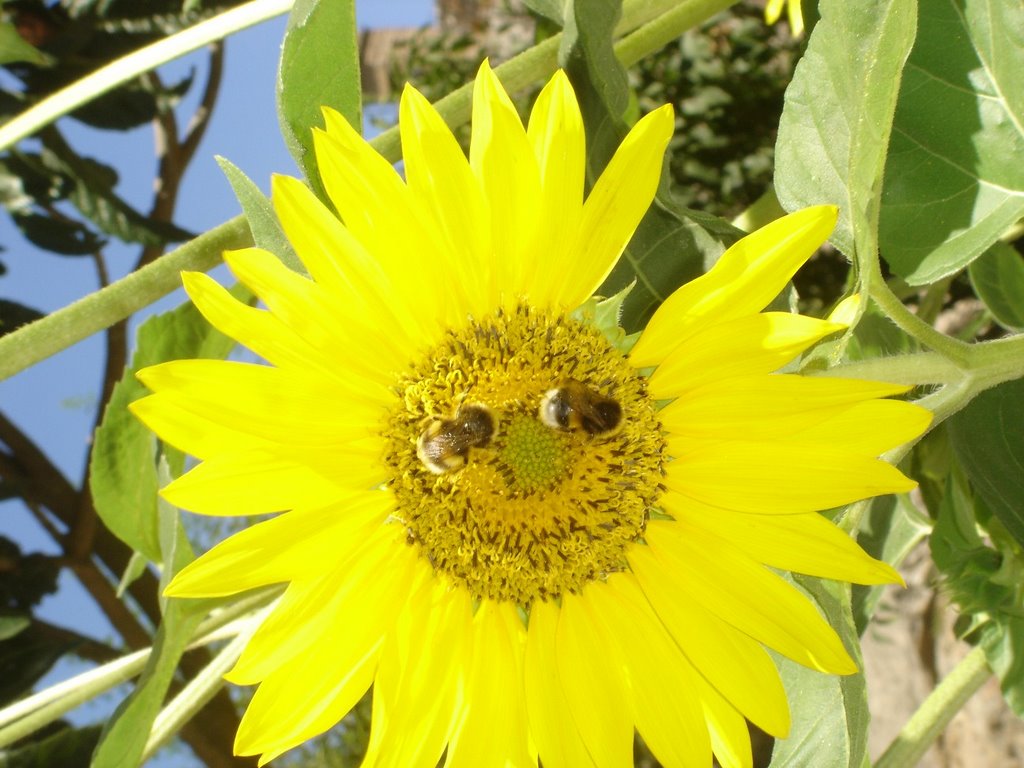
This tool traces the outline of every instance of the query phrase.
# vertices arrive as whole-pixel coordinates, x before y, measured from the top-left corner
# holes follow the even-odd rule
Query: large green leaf
[[[624,302],[621,323],[628,333],[641,329],[659,305],[674,289],[703,272],[741,233],[726,222],[688,209],[676,203],[672,195],[668,172],[663,172],[657,195],[618,263],[597,293],[606,296],[615,295],[635,281],[636,285]],[[628,131],[626,116],[632,102],[625,71],[613,53],[612,35],[620,14],[620,3],[613,0],[567,3],[565,7],[565,30],[558,58],[573,83],[586,126],[588,178],[592,185]]]
[[[1024,14],[1019,0],[930,0],[922,3],[917,40],[904,74],[886,171],[880,235],[882,253],[894,271],[915,286],[955,273],[983,252],[1024,214],[1024,30]]]
[[[776,741],[771,764],[779,768],[797,766],[813,766],[817,768],[861,768],[866,758],[868,728],[870,717],[867,704],[867,692],[863,673],[844,676],[827,675],[797,664],[787,659],[776,657],[782,678],[789,695],[792,723],[790,734],[786,739]],[[862,667],[858,638],[851,613],[849,592],[845,585],[804,577],[795,577],[796,583],[812,598],[831,625],[839,634],[854,660]]]
[[[840,217],[831,241],[848,256],[871,260],[875,255],[882,175],[901,75],[915,36],[916,0],[821,0],[821,18],[809,39],[807,51],[797,67],[787,92],[776,148],[776,192],[785,209],[792,211],[812,204],[831,203],[840,206]]]
[[[1024,330],[1024,259],[1016,249],[1002,242],[997,242],[977,259],[970,264],[969,270],[970,280],[976,292],[1000,324],[1009,329]]]
[[[950,439],[974,489],[1018,543],[1024,546],[1024,410],[1021,406],[1024,401],[1024,379],[1004,383],[980,394],[966,407],[949,420]]]
[[[321,198],[326,200],[319,178],[312,140],[312,127],[324,125],[320,107],[329,106],[340,112],[357,130],[361,129],[361,85],[358,48],[353,0],[297,0],[290,14],[282,48],[278,81],[278,118],[288,149]]]
[[[190,302],[172,311],[149,319],[139,328],[137,349],[130,367],[116,386],[96,434],[90,467],[90,486],[97,511],[106,526],[120,539],[153,562],[160,562],[156,491],[158,486],[155,465],[155,440],[149,430],[128,412],[127,405],[147,392],[134,375],[141,368],[169,360],[195,357],[224,358],[235,343],[211,327]],[[236,298],[247,300],[252,296],[245,289],[235,288]]]

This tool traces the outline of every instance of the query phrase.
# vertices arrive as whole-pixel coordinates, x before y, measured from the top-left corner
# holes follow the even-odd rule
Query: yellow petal
[[[257,449],[262,448],[271,451],[278,447],[273,443],[261,439],[231,425],[224,424],[196,414],[190,409],[180,396],[174,393],[160,393],[137,400],[129,404],[127,409],[165,442],[200,459],[236,451],[241,444]]]
[[[341,653],[347,649],[356,654],[362,645],[377,643],[392,623],[397,612],[415,591],[418,556],[405,544],[405,531],[396,525],[385,525],[364,536],[363,541],[340,552],[334,570],[319,569],[319,575],[308,582],[293,581],[275,610],[256,631],[233,668],[225,677],[236,684],[251,684],[263,680],[296,657],[324,645],[333,647]],[[336,625],[348,627],[338,632]]]
[[[564,594],[556,634],[556,653],[558,676],[576,726],[595,764],[601,768],[626,768],[633,765],[632,756],[633,730],[627,695],[627,685],[617,651],[587,601],[576,595]]]
[[[331,569],[364,544],[366,535],[384,522],[393,509],[394,501],[389,493],[374,491],[352,496],[341,502],[317,509],[297,510],[250,526],[218,544],[177,573],[165,590],[165,595],[179,597],[219,597],[266,585],[300,579],[310,579]]]
[[[686,528],[674,522],[652,521],[645,533],[648,545],[668,568],[673,569],[689,597],[736,628],[797,662],[820,671],[841,674],[850,674],[856,671],[856,666],[833,629],[824,621],[810,601],[791,585],[742,553],[728,542],[691,525]]]
[[[701,700],[710,737],[713,753],[721,768],[752,768],[753,762],[749,731],[746,720],[716,689],[698,674],[695,678],[696,689]]]
[[[670,492],[662,497],[661,502],[678,523],[680,529],[699,528],[729,543],[764,564],[788,571],[861,584],[901,583],[902,579],[890,566],[867,555],[851,537],[818,513],[787,515],[753,515],[699,504]]]
[[[484,599],[481,603],[473,620],[472,644],[461,716],[454,726],[446,764],[450,768],[474,768],[485,765],[536,766],[536,756],[529,743],[525,699],[522,680],[526,633],[514,604]]]
[[[786,696],[774,664],[759,643],[728,624],[690,598],[687,585],[679,578],[678,573],[655,556],[649,547],[640,545],[631,548],[629,555],[630,567],[655,611],[683,652],[694,666],[720,694],[753,723],[771,735],[781,738],[787,735],[790,725]]]
[[[399,556],[391,560],[389,568],[376,573],[368,585],[369,591],[340,610],[326,610],[330,618],[323,627],[324,633],[302,654],[295,656],[269,672],[252,699],[239,727],[235,743],[236,754],[263,754],[261,762],[265,762],[333,726],[356,704],[373,680],[383,638],[393,627],[396,615],[404,606],[406,600],[415,601],[425,584],[426,568],[415,553],[400,544],[392,548]]]
[[[629,686],[630,700],[637,729],[652,753],[665,768],[705,768],[711,764],[711,745],[700,700],[695,694],[695,678],[699,677],[659,620],[631,574],[617,573],[610,575],[606,583],[593,582],[584,590],[583,597],[593,603],[595,614],[600,616],[619,645]]]
[[[278,512],[299,507],[322,507],[346,493],[346,488],[299,462],[259,450],[215,454],[164,488],[160,495],[168,502],[182,509],[209,515],[252,515]]]
[[[876,400],[859,403],[840,412],[833,414],[792,434],[789,438],[795,442],[810,444],[832,445],[838,443],[846,450],[868,456],[876,456],[921,435],[932,421],[932,413],[926,409],[911,403],[892,400]]]
[[[761,311],[784,287],[796,271],[828,237],[835,225],[839,210],[833,206],[814,206],[788,215],[771,223],[742,239],[729,248],[709,272],[676,290],[657,310],[629,355],[637,368],[657,365],[679,344],[712,324],[719,324]]]
[[[258,765],[262,767],[281,754],[328,730],[350,711],[372,684],[379,647],[371,646],[357,659],[334,656],[328,652],[329,644],[320,644],[305,659],[297,659],[279,670],[259,686],[241,720],[234,742],[234,754],[239,755],[261,755]]]
[[[633,128],[617,149],[584,203],[578,238],[562,260],[557,253],[551,255],[564,274],[562,288],[556,299],[563,307],[574,308],[591,296],[612,269],[653,200],[660,178],[665,149],[672,134],[674,123],[672,106],[666,105],[643,117]]]
[[[403,329],[404,333],[391,335],[396,346],[406,341],[405,355],[412,353],[418,344],[431,337],[431,326],[424,328],[416,312],[419,302],[414,300],[407,302],[395,301],[395,285],[379,263],[332,213],[328,211],[305,184],[291,177],[275,176],[271,184],[274,207],[285,233],[313,278],[330,292],[337,302],[346,306],[357,316],[373,318],[375,324]]]
[[[323,357],[272,313],[249,306],[238,301],[225,289],[206,274],[197,272],[182,272],[184,287],[190,298],[206,319],[216,328],[245,346],[274,365],[295,370],[315,370],[330,379],[334,374],[332,366],[326,365]]]
[[[176,400],[199,417],[223,422],[265,441],[306,446],[335,444],[376,434],[380,420],[381,408],[379,404],[367,401],[374,389],[368,388],[355,394],[341,390],[333,381],[329,383],[313,377],[268,366],[230,361],[197,359],[172,361],[143,369],[136,375],[146,386],[166,398]],[[383,403],[394,399],[381,393],[377,395]]]
[[[413,86],[407,85],[402,94],[399,110],[399,122],[407,182],[411,193],[439,234],[446,256],[436,267],[448,273],[446,284],[449,293],[455,293],[464,312],[478,317],[496,308],[499,288],[494,276],[491,235],[490,208],[464,154],[447,126],[430,103]]]
[[[529,293],[538,276],[532,266],[540,260],[537,238],[542,203],[540,172],[525,130],[511,100],[485,59],[480,68],[474,86],[470,165],[489,203],[491,218],[491,239],[493,251],[485,267],[494,271],[494,285],[501,291],[507,306],[513,306]]]
[[[457,685],[467,652],[472,623],[470,599],[466,590],[454,589],[434,578],[432,586],[401,615],[382,652],[375,682],[370,741],[362,768],[402,768],[419,765],[436,765],[445,748],[456,703]]]
[[[746,439],[783,439],[801,429],[807,428],[862,401],[889,396],[907,391],[907,387],[884,383],[824,377],[808,377],[788,374],[754,375],[711,382],[689,391],[658,412],[665,431],[686,438],[718,439],[728,435],[739,435]]]
[[[525,693],[531,734],[538,747],[541,762],[545,768],[588,768],[595,765],[575,725],[559,676],[556,655],[556,635],[560,608],[553,602],[536,601],[531,605],[525,661]]]
[[[762,442],[746,441],[693,442],[671,437],[667,440],[669,451],[677,457],[666,466],[665,485],[685,496],[712,506],[747,512],[767,514],[812,512],[839,506],[858,500],[888,493],[900,493],[912,490],[916,484],[886,462],[842,450],[842,437],[836,438],[836,448],[766,440]]]
[[[557,255],[567,253],[577,238],[583,209],[586,147],[583,123],[576,97],[565,73],[559,69],[538,95],[530,116],[527,133],[538,163],[542,188],[539,201],[541,219],[537,236],[538,249],[525,260],[523,274],[533,276],[526,290],[533,306],[545,308],[553,306],[561,285],[563,265]]]
[[[314,129],[313,135],[322,182],[346,227],[380,264],[395,289],[394,302],[416,312],[424,328],[437,335],[443,332],[441,322],[447,315],[448,293],[445,287],[447,256],[435,226],[424,220],[425,213],[390,163],[373,150],[339,113],[325,107],[326,132]]]
[[[395,339],[399,329],[363,315],[334,299],[319,285],[287,268],[273,255],[256,248],[225,252],[224,259],[234,274],[263,300],[270,310],[326,358],[332,360],[347,375],[351,387],[366,387],[375,382],[383,389],[393,376],[394,369],[402,370],[407,362],[408,343]]]
[[[796,314],[771,312],[760,314],[753,314],[709,326],[701,333],[678,345],[658,366],[650,378],[650,393],[655,400],[675,397],[696,387],[734,377],[770,373],[779,369],[807,348],[829,334],[842,330],[843,326]]]

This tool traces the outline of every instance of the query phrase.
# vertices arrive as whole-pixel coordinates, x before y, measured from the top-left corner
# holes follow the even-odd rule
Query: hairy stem
[[[875,764],[874,768],[900,768],[916,765],[928,749],[956,714],[982,685],[992,676],[982,648],[976,646],[929,695],[905,725],[900,733]]]

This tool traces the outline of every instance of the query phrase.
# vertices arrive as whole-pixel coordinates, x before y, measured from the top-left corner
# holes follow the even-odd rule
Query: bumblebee
[[[460,405],[453,419],[434,419],[426,427],[417,441],[417,455],[427,469],[436,475],[460,470],[466,463],[470,449],[486,447],[494,437],[497,427],[497,421],[492,410],[479,403]]]
[[[622,407],[615,399],[597,393],[578,380],[568,379],[558,387],[547,391],[541,400],[538,412],[538,416],[545,425],[560,430],[582,430],[593,436],[607,434],[613,432],[620,426],[622,418]]]

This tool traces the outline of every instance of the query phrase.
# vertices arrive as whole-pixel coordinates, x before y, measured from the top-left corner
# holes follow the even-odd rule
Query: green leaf
[[[821,0],[821,18],[810,37],[806,53],[797,66],[792,82],[787,90],[776,149],[776,192],[785,209],[792,211],[813,204],[832,203],[840,206],[840,217],[831,241],[850,258],[873,259],[876,251],[881,181],[902,70],[914,40],[916,21],[916,0]]]
[[[15,330],[19,327],[44,316],[41,312],[18,302],[0,298],[0,337]]]
[[[1024,259],[1016,249],[1002,242],[997,242],[969,265],[969,276],[976,293],[992,313],[1001,326],[1014,330],[1024,330]]]
[[[27,42],[19,35],[14,24],[5,21],[0,23],[0,64],[6,64],[18,62],[24,62],[40,66],[48,66],[53,61],[50,57]]]
[[[190,302],[174,310],[148,319],[139,329],[137,349],[130,367],[116,386],[96,434],[90,467],[90,485],[96,510],[106,526],[121,540],[153,562],[161,561],[156,492],[158,487],[155,465],[155,437],[127,411],[127,405],[147,392],[134,375],[141,368],[169,360],[185,358],[224,358],[235,343],[210,326]],[[251,294],[243,287],[232,291],[239,300],[251,300]]]
[[[771,765],[780,768],[796,766],[814,766],[818,768],[861,768],[867,758],[867,734],[870,717],[867,704],[867,693],[863,672],[846,676],[827,675],[776,656],[782,679],[789,695],[792,723],[790,734],[786,739],[776,740]],[[817,605],[829,623],[837,632],[860,669],[864,666],[852,616],[849,592],[844,585],[796,575],[795,582]]]
[[[154,642],[153,652],[132,694],[122,702],[105,729],[90,768],[130,768],[140,765],[153,723],[162,706],[179,661],[195,631],[216,601],[162,598],[163,617]],[[160,558],[164,565],[161,577],[161,591],[178,571],[193,559],[194,555],[181,521],[179,511],[163,500],[158,498],[158,518]],[[157,480],[161,486],[170,481],[171,475],[165,456],[158,461]]]
[[[154,642],[153,652],[132,694],[122,702],[105,728],[90,768],[132,768],[139,765],[153,723],[162,706],[179,661],[195,630],[205,616],[186,600],[169,600]],[[174,520],[180,524],[175,513]]]
[[[361,130],[361,85],[358,48],[353,0],[297,0],[290,14],[282,48],[277,91],[279,123],[288,149],[322,200],[327,199],[320,182],[312,141],[312,127],[324,125],[320,107],[329,106],[340,112],[357,130]]]
[[[1018,543],[1024,546],[1024,410],[1020,407],[1024,400],[1024,380],[1016,380],[1001,384],[980,394],[966,407],[949,420],[949,434],[954,449],[972,485],[994,514]]]
[[[917,40],[907,66],[898,103],[884,189],[880,236],[883,255],[894,271],[913,285],[922,285],[958,271],[987,249],[1024,214],[1024,126],[1024,20],[1019,0],[945,0],[922,3]]]
[[[636,285],[624,302],[621,323],[627,333],[640,330],[663,300],[677,287],[699,275],[742,233],[720,219],[690,210],[678,204],[672,196],[669,173],[665,169],[657,195],[618,263],[598,290],[598,295],[616,295],[632,283]],[[594,182],[628,131],[625,115],[632,101],[625,72],[612,51],[612,34],[619,17],[619,2],[604,1],[566,3],[566,26],[558,59],[569,75],[581,107],[587,134],[589,182]]]
[[[242,208],[251,231],[255,245],[277,255],[283,262],[293,270],[304,274],[305,270],[291,246],[277,218],[270,201],[250,179],[232,162],[217,155],[216,160],[227,178]]]
[[[1005,700],[1017,717],[1024,717],[1024,617],[1005,618],[1002,622],[990,622],[982,628],[980,643],[985,653],[987,661],[1000,680],[1001,688]]]

